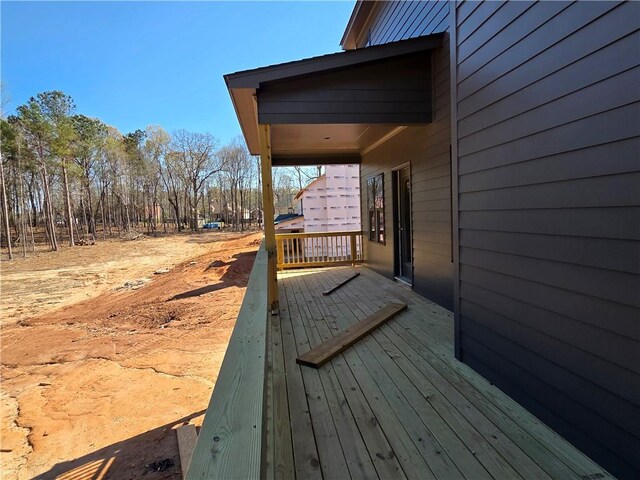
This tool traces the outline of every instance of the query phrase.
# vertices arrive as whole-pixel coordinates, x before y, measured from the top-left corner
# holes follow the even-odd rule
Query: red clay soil
[[[30,304],[20,305],[20,285],[34,270],[20,271],[35,264],[25,261],[3,266],[3,326],[1,335],[2,417],[0,456],[3,479],[51,478],[74,479],[181,479],[175,428],[187,422],[200,425],[240,307],[261,234],[242,235],[212,234],[147,240],[133,246],[121,241],[68,250],[76,265],[62,254],[60,262],[43,266],[41,261],[24,294],[34,298],[58,298],[49,311],[30,317]],[[75,276],[69,272],[70,284],[51,285],[61,269],[86,273],[87,261],[77,256],[88,255],[93,259],[92,268],[109,281],[73,283]],[[79,295],[93,297],[77,303],[65,301],[66,297],[74,299]]]

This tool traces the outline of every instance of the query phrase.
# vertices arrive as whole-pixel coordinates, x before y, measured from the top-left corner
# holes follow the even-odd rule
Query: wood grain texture
[[[271,127],[267,123],[266,125],[259,125],[260,153],[260,163],[262,183],[262,193],[264,216],[265,220],[274,218],[274,206],[272,166],[272,150]],[[273,221],[265,221],[264,226],[265,238],[264,243],[267,256],[267,272],[268,304],[270,311],[273,312],[277,310],[278,296],[277,273],[277,257],[275,233],[275,226]]]
[[[345,350],[385,322],[407,309],[407,305],[398,303],[387,305],[372,315],[352,326],[344,330],[338,335],[300,356],[296,359],[296,363],[312,367],[318,368],[335,356]]]
[[[265,390],[267,307],[267,254],[263,244],[258,251],[247,287],[247,292],[239,313],[217,380],[187,474],[188,480],[219,478],[259,478],[261,474],[263,441],[263,410]]]

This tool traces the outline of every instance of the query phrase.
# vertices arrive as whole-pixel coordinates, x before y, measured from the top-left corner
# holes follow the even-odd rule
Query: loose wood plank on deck
[[[327,290],[323,292],[324,297],[325,296],[329,295],[352,280],[356,278],[361,274],[357,272],[356,273]]]
[[[346,329],[341,333],[315,348],[300,356],[296,359],[296,363],[312,367],[318,368],[336,355],[348,348],[377,327],[408,308],[406,304],[389,304],[374,314]]]

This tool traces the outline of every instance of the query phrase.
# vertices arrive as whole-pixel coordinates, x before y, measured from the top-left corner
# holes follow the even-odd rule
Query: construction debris
[[[134,290],[138,289],[142,287],[147,283],[151,281],[151,279],[147,278],[139,278],[141,279],[127,281],[120,287],[116,288],[116,290],[123,290],[127,289]]]
[[[338,284],[330,289],[327,290],[323,292],[324,297],[325,296],[329,295],[336,290],[345,285],[352,280],[360,275],[359,273],[356,273],[351,276]]]
[[[346,329],[330,339],[297,358],[296,363],[314,368],[318,368],[343,351],[358,341],[366,335],[387,321],[403,311],[407,309],[407,304],[394,303],[387,305],[375,313]]]

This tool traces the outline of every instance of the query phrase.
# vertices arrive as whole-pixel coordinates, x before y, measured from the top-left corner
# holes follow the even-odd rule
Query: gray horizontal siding
[[[409,162],[411,169],[413,264],[413,286],[415,291],[439,304],[451,309],[453,305],[453,264],[451,260],[451,243],[452,239],[451,220],[450,125],[449,46],[446,38],[444,46],[433,53],[434,88],[435,92],[434,121],[426,127],[410,127],[362,157],[361,168],[363,200],[366,203],[366,180],[373,176],[383,172],[385,180],[385,190],[386,246],[365,240],[365,258],[368,266],[387,276],[394,276],[394,252],[392,202],[392,169]],[[367,213],[363,210],[364,230],[368,227]],[[429,6],[420,4],[412,7],[424,8]],[[432,7],[442,8],[441,4]]]
[[[258,117],[261,124],[300,124],[374,123],[425,124],[431,121],[433,106],[432,102],[431,75],[431,52],[415,54],[341,70],[306,77],[267,83],[258,90]]]
[[[618,476],[631,478],[640,475],[640,389],[640,105],[640,6],[634,2],[515,2],[474,5],[463,2],[457,7],[457,123],[460,286],[460,344],[462,358]]]
[[[373,18],[363,33],[360,46],[367,44],[375,45],[447,31],[449,24],[448,20],[449,6],[447,1],[389,1],[387,2],[379,2]]]
[[[529,410],[537,415],[580,449],[599,459],[609,458],[612,463],[608,467],[624,478],[636,478],[634,474],[635,467],[624,459],[633,453],[628,446],[634,448],[638,444],[633,441],[626,443],[630,436],[613,430],[610,423],[598,416],[592,411],[577,403],[565,393],[565,387],[558,389],[551,387],[546,379],[548,375],[543,371],[540,378],[521,366],[531,362],[535,362],[535,358],[528,355],[511,342],[503,337],[496,335],[469,320],[470,329],[474,329],[475,335],[462,334],[461,343],[466,352],[465,362],[481,374],[486,377]],[[599,431],[602,426],[602,442],[594,443],[592,437],[578,427],[585,417],[589,417],[594,429]],[[490,344],[474,341],[476,336],[486,336],[492,339]],[[539,392],[535,397],[528,394],[532,390]],[[512,357],[519,357],[521,362],[512,362]],[[547,364],[549,368],[554,369],[554,364]]]
[[[559,314],[604,330],[612,332],[635,341],[640,341],[640,329],[638,325],[637,308],[569,290],[563,290],[543,282],[537,282],[533,280],[514,276],[468,265],[461,265],[461,275],[466,283],[480,287],[520,301],[524,303],[537,306],[547,311]]]

